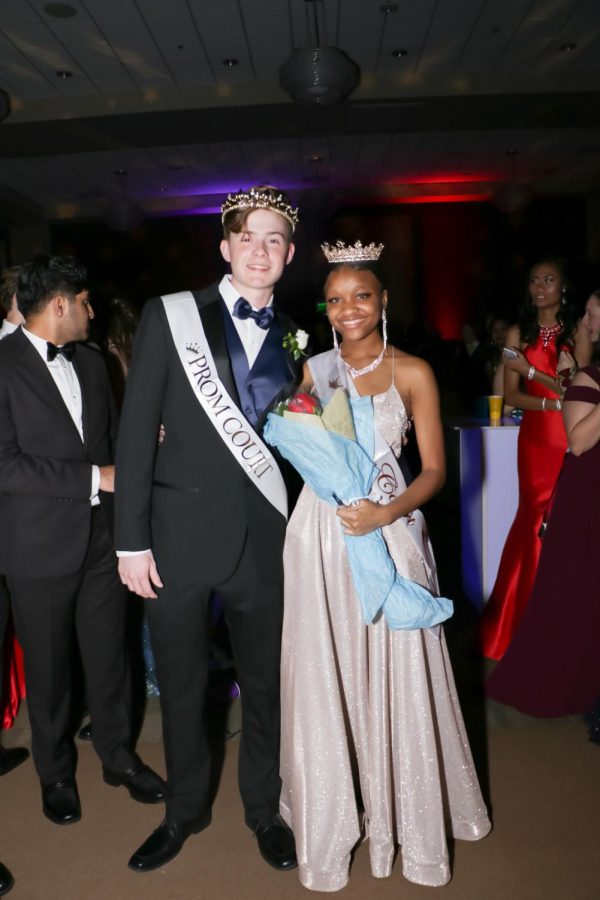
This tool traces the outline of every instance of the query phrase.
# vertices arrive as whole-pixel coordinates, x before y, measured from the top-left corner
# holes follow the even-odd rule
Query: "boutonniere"
[[[294,335],[289,331],[285,336],[282,343],[283,348],[288,350],[296,362],[306,355],[305,351],[308,344],[309,334],[299,328]]]

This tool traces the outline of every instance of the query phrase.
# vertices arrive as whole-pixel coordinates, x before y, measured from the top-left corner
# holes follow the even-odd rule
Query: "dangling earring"
[[[566,288],[563,287],[562,290],[562,294],[561,301],[562,305],[566,305]]]
[[[337,338],[337,334],[334,326],[332,326],[333,346],[333,347],[335,351],[339,351],[339,346]]]
[[[382,314],[381,320],[382,324],[383,344],[383,352],[385,352],[387,345],[387,319],[386,310],[384,307]]]

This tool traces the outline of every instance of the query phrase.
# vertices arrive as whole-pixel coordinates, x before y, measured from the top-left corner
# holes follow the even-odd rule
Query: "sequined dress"
[[[484,837],[491,828],[481,795],[460,710],[443,630],[391,631],[382,618],[368,627],[362,623],[359,604],[353,590],[340,523],[334,507],[321,501],[305,486],[289,523],[284,554],[285,598],[282,655],[282,693],[281,812],[295,833],[301,884],[317,891],[336,891],[347,884],[351,850],[367,837],[373,876],[388,877],[399,844],[403,875],[412,882],[432,886],[443,885],[451,878],[446,835],[471,841]],[[409,422],[400,395],[392,383],[388,391],[373,398],[376,424],[397,456]],[[399,572],[423,584],[427,583],[423,563],[400,520],[382,531]]]

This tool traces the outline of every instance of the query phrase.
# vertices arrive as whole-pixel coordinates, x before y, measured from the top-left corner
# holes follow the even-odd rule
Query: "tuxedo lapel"
[[[80,386],[82,405],[82,417],[83,443],[87,446],[90,435],[90,387],[88,375],[85,368],[81,360],[81,355],[76,352],[73,358],[73,364]]]
[[[29,382],[34,390],[40,394],[45,403],[54,407],[63,418],[67,426],[74,431],[78,440],[81,440],[78,430],[57,386],[46,365],[33,345],[25,335],[20,332],[14,338],[24,370],[24,382]]]
[[[258,425],[261,429],[267,413],[281,400],[286,399],[295,392],[299,379],[299,368],[293,357],[283,346],[284,336],[290,331],[297,330],[290,319],[284,314],[277,313],[276,317],[250,373],[249,379],[256,401],[255,405],[259,411]]]
[[[236,405],[241,404],[235,381],[233,376],[229,354],[226,342],[220,298],[219,294],[213,302],[203,305],[199,305],[199,311],[205,333],[217,370],[220,379],[227,392]]]

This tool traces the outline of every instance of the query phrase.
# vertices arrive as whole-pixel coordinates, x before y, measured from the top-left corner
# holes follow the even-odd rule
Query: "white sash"
[[[204,330],[197,305],[191,292],[184,291],[161,297],[177,352],[197,400],[226,446],[250,479],[272,505],[287,519],[287,492],[279,469],[271,453],[229,396],[220,380]]]
[[[394,454],[374,422],[374,461],[379,470],[378,476],[374,480],[369,497],[374,502],[385,504],[389,503],[406,490],[406,482]],[[342,387],[352,396],[359,396],[353,381],[348,375],[338,352],[331,350],[308,360],[308,364],[318,396],[322,403],[326,403],[337,388]],[[435,594],[439,593],[435,563],[424,517],[421,511],[418,509],[399,520],[405,525],[408,534],[421,557],[428,581],[428,588]]]

